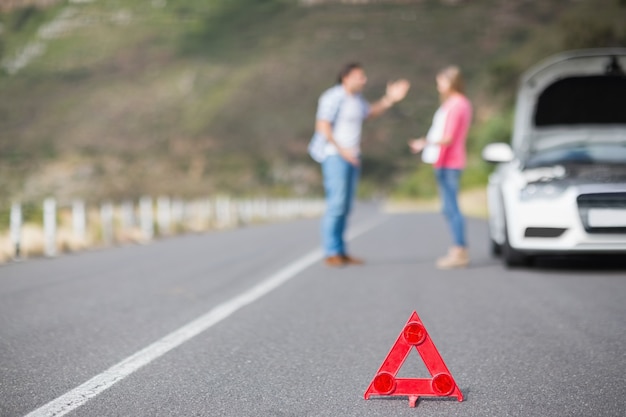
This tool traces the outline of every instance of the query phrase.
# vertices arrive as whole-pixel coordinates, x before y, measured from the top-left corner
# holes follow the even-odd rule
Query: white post
[[[100,208],[101,229],[103,241],[105,245],[111,245],[113,241],[113,208],[112,203],[108,202],[102,204]]]
[[[142,232],[145,239],[148,240],[152,239],[154,235],[153,212],[153,208],[152,197],[146,196],[141,198],[140,203],[140,220]]]
[[[185,217],[186,205],[181,199],[177,198],[172,201],[171,208],[171,217],[174,233],[178,232],[183,226]]]
[[[265,222],[266,221],[270,218],[270,212],[269,203],[267,198],[264,198],[261,202],[261,216]]]
[[[249,222],[247,217],[246,208],[246,204],[245,200],[240,200],[235,203],[236,217],[236,223],[241,224],[245,225]]]
[[[216,216],[216,220],[219,227],[227,227],[231,225],[233,216],[232,215],[232,206],[231,201],[229,197],[220,197],[215,200]]]
[[[85,205],[84,201],[80,200],[74,200],[72,206],[72,217],[73,233],[76,238],[80,241],[81,245],[86,242],[86,214]]]
[[[216,211],[212,201],[209,197],[203,200],[202,204],[203,222],[205,222],[205,229],[209,229],[214,226],[216,218]]]
[[[222,204],[222,197],[217,197],[213,200],[214,216],[213,215],[215,227],[219,227],[218,228],[222,226],[221,224],[223,216],[222,211],[223,213]]]
[[[56,221],[56,201],[52,198],[47,198],[44,202],[43,206],[44,210],[43,216],[44,224],[45,248],[45,256],[52,257],[56,256],[57,251],[56,244],[56,230],[57,226]]]
[[[202,206],[203,202],[200,200],[193,200],[187,204],[186,213],[185,227],[191,230],[196,232],[205,229],[204,216],[202,210]]]
[[[171,228],[171,206],[169,197],[162,196],[157,199],[157,214],[158,230],[160,235],[166,235],[170,234]]]
[[[12,245],[14,249],[14,258],[19,259],[21,255],[21,238],[22,218],[22,214],[21,205],[18,203],[13,203],[11,207],[10,218],[10,232]]]
[[[255,198],[249,201],[250,207],[250,213],[251,221],[255,221],[258,220],[258,200]]]
[[[123,230],[126,231],[134,227],[135,223],[134,206],[132,201],[124,201],[121,206],[121,225]]]

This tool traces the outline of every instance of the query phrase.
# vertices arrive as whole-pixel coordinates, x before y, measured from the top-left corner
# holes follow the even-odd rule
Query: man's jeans
[[[440,196],[443,206],[442,211],[450,227],[452,233],[453,241],[456,246],[466,247],[465,232],[465,222],[459,208],[457,198],[459,187],[459,182],[461,174],[461,170],[457,169],[452,169],[442,168],[440,169],[435,169],[435,175],[437,180]]]
[[[360,171],[359,167],[355,167],[346,161],[339,155],[329,155],[322,163],[322,169],[324,184],[326,195],[326,211],[322,221],[322,238],[323,246],[326,256],[345,255],[346,253],[345,243],[343,237],[347,222],[348,217],[357,187]]]

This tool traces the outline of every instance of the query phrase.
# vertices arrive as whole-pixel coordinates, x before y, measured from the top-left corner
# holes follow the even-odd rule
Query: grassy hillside
[[[409,97],[382,119],[368,123],[365,130],[363,193],[429,194],[433,189],[428,170],[418,168],[418,162],[406,151],[406,139],[425,133],[437,103],[433,79],[436,70],[452,62],[461,65],[467,74],[469,93],[477,108],[477,122],[472,132],[473,154],[485,141],[508,138],[511,96],[519,74],[530,61],[565,46],[622,42],[623,0],[570,0],[536,1],[484,0],[479,2],[423,0],[354,5],[330,3],[307,8],[295,0],[98,0],[90,2],[60,1],[48,8],[23,8],[1,13],[0,51],[3,68],[0,83],[0,198],[30,201],[52,194],[66,201],[78,195],[92,200],[134,198],[143,193],[193,196],[219,192],[280,195],[320,193],[319,167],[306,156],[306,145],[311,134],[317,97],[334,82],[338,68],[348,60],[364,62],[370,81],[365,96],[373,101],[383,93],[387,79],[407,77],[413,84]],[[474,155],[465,179],[469,184],[484,181],[486,169]],[[591,30],[570,30],[570,25],[584,25],[601,10],[607,10]],[[24,67],[16,69],[21,57],[33,57]]]

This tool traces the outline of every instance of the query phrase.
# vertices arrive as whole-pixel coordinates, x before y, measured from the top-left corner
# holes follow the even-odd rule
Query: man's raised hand
[[[387,85],[385,97],[393,104],[397,103],[405,98],[410,88],[410,82],[405,79],[401,79],[388,83]]]

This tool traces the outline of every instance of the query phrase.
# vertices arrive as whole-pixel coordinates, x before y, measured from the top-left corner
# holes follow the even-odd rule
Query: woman
[[[458,205],[459,180],[466,163],[466,140],[472,116],[472,105],[464,94],[462,75],[458,67],[450,66],[437,73],[436,82],[440,97],[441,105],[435,114],[432,125],[425,138],[414,139],[409,141],[410,150],[414,153],[422,152],[423,161],[434,165],[435,172],[440,196],[443,206],[442,211],[451,229],[453,244],[447,255],[437,260],[437,267],[443,269],[466,267],[469,263],[469,259],[465,234],[465,222]]]

